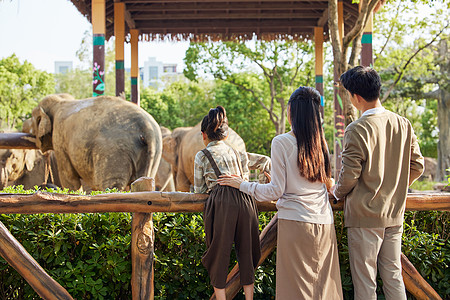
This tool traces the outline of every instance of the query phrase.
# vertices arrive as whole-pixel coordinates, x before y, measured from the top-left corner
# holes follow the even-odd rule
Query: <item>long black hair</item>
[[[224,140],[228,135],[228,120],[226,114],[225,108],[219,105],[215,108],[210,109],[209,113],[203,118],[201,125],[201,131],[207,134],[209,140],[211,141]]]
[[[316,89],[309,87],[300,87],[293,92],[289,100],[288,104],[290,111],[291,126],[297,141],[298,153],[298,166],[301,175],[311,182],[319,181],[325,183],[327,183],[331,176],[331,168],[327,145],[322,128],[320,116],[320,107],[321,97],[319,93]]]

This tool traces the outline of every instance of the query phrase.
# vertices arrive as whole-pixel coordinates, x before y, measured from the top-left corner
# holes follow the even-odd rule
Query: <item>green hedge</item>
[[[0,219],[16,238],[49,274],[61,284],[76,299],[131,299],[131,264],[130,253],[131,231],[131,213],[104,213],[102,214],[66,214],[0,215]],[[155,299],[208,299],[212,292],[207,273],[201,262],[201,257],[205,249],[202,213],[154,213],[155,236]],[[450,245],[449,240],[450,212],[407,212],[405,220],[405,233],[403,239],[403,251],[422,275],[444,299],[450,299]],[[0,299],[40,299],[20,275],[0,258]],[[336,212],[335,223],[338,240],[342,279],[345,299],[353,299],[352,286],[348,261],[348,251],[342,212]],[[274,299],[275,291],[275,252],[256,271],[255,299]],[[274,213],[260,213],[260,222],[261,230],[270,220]],[[235,260],[235,256],[230,259],[230,270]],[[243,299],[243,295],[239,294],[237,299]]]

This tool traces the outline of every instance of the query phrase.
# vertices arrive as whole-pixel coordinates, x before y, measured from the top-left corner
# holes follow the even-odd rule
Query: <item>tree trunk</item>
[[[437,181],[444,181],[447,175],[450,175],[450,171],[446,170],[450,168],[450,84],[446,78],[450,71],[450,58],[447,39],[442,38],[439,44],[438,55],[438,59],[441,71],[444,76],[440,81],[439,84],[440,93],[438,101],[438,127],[439,131],[438,154],[438,162],[436,178]]]
[[[450,168],[450,93],[441,88],[440,93],[440,99],[438,99],[438,125],[439,131],[438,154],[438,163],[437,168],[436,181],[444,181],[447,175],[450,175],[450,171],[446,171]]]

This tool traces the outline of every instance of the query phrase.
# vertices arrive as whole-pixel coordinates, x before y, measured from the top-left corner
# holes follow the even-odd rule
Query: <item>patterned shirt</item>
[[[235,152],[233,150],[228,144],[223,141],[213,141],[208,144],[206,149],[210,152],[218,167],[221,173],[225,175],[240,175],[243,179],[248,181],[249,176],[248,161],[247,154],[237,151],[240,157],[243,174],[240,174],[239,168]],[[194,193],[209,193],[216,184],[217,177],[208,159],[202,151],[200,151],[195,155],[194,166]]]

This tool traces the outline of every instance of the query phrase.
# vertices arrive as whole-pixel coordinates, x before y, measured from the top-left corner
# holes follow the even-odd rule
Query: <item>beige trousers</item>
[[[276,300],[320,299],[327,300],[343,299],[337,245],[334,224],[316,224],[282,219],[278,219],[277,261],[276,264]]]
[[[377,299],[376,291],[376,287],[377,267],[383,283],[383,292],[387,300],[406,300],[406,295],[405,288],[402,276],[401,255],[401,242],[403,227],[399,226],[384,228],[347,228],[350,265],[352,278],[354,289],[354,300],[373,300]]]

